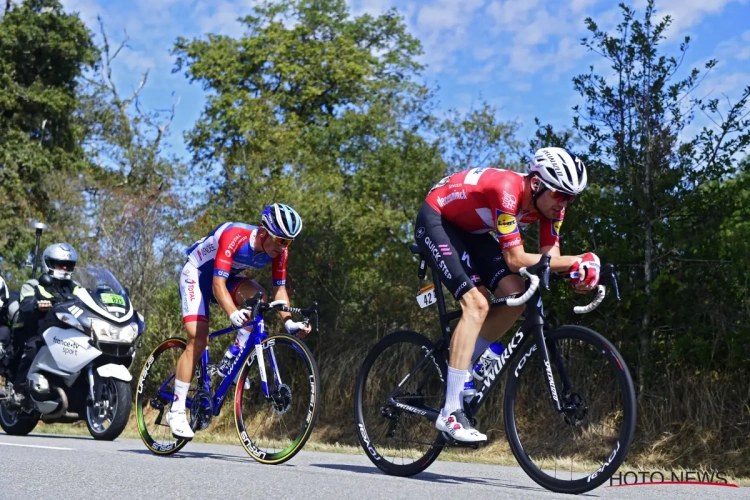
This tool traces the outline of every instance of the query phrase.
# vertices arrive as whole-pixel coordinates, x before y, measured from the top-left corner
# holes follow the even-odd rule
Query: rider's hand
[[[302,322],[295,322],[290,319],[287,319],[284,325],[288,333],[295,335],[302,340],[311,330],[311,326]]]
[[[230,316],[230,319],[233,325],[238,328],[243,326],[247,324],[251,318],[252,314],[249,310],[245,309],[235,310]]]
[[[600,277],[600,259],[594,254],[590,252],[585,254],[580,262],[574,263],[568,271],[571,278],[571,284],[575,289],[577,293],[585,293],[593,289],[598,285]]]
[[[40,311],[44,312],[49,310],[52,306],[52,305],[51,301],[47,300],[41,300],[37,302],[37,307]]]

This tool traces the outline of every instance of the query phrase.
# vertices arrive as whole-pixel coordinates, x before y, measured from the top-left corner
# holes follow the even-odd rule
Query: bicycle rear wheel
[[[616,348],[601,335],[587,328],[576,326],[564,326],[545,333],[545,339],[550,359],[550,372],[542,363],[542,357],[536,343],[532,343],[519,358],[514,370],[510,370],[504,402],[505,430],[512,450],[521,467],[538,484],[552,491],[570,494],[580,494],[591,490],[606,482],[623,462],[632,443],[636,422],[635,392],[628,368]],[[547,380],[552,376],[561,405],[569,408],[558,414],[549,395]]]
[[[182,449],[187,444],[189,440],[174,438],[166,421],[166,414],[173,400],[174,386],[174,374],[178,360],[186,348],[186,341],[181,338],[169,338],[160,343],[151,353],[145,362],[140,374],[136,394],[135,406],[137,423],[140,436],[147,448],[156,455],[171,455]],[[188,394],[188,403],[195,394],[199,380],[194,376]],[[188,412],[191,404],[187,404]]]
[[[320,379],[316,363],[309,349],[303,341],[295,337],[285,334],[268,337],[262,341],[263,365],[258,364],[257,348],[244,366],[238,378],[235,393],[235,420],[237,432],[243,447],[256,461],[266,464],[281,464],[291,459],[302,449],[311,434],[319,413],[320,389]],[[261,368],[265,371],[269,396],[264,395],[260,372]],[[250,383],[250,389],[244,389],[246,378]]]
[[[372,462],[386,474],[400,476],[412,476],[425,470],[436,460],[443,448],[444,440],[435,427],[435,422],[396,406],[401,404],[420,409],[428,409],[439,412],[445,397],[445,379],[447,372],[447,365],[441,352],[436,352],[434,344],[430,340],[414,331],[398,331],[388,335],[372,347],[365,359],[358,375],[355,388],[355,420],[359,442]],[[393,396],[395,404],[388,404],[387,397],[400,385],[399,389]]]

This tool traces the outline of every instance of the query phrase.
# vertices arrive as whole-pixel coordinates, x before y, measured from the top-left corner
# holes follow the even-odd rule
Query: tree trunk
[[[642,319],[640,336],[639,349],[638,383],[637,392],[638,399],[640,399],[644,391],[645,387],[646,372],[645,368],[647,364],[649,355],[650,339],[649,328],[650,330],[650,307],[652,292],[650,284],[652,280],[653,237],[653,226],[650,220],[646,222],[645,230],[644,275],[645,286],[646,308]],[[647,179],[648,177],[649,166],[647,166]]]

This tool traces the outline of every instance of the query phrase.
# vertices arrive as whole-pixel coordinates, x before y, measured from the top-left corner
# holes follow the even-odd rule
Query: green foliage
[[[414,303],[417,263],[406,247],[413,242],[413,222],[430,186],[449,173],[476,166],[523,170],[529,153],[542,146],[566,146],[582,154],[589,171],[589,188],[567,209],[561,249],[565,255],[593,251],[617,267],[622,302],[608,301],[585,318],[571,314],[573,303],[587,301],[563,285],[547,297],[560,322],[585,323],[615,341],[637,378],[644,415],[667,428],[678,411],[696,421],[688,405],[676,405],[678,390],[666,393],[668,409],[645,405],[643,395],[662,401],[661,387],[706,377],[702,395],[731,380],[745,381],[750,357],[750,171],[746,153],[750,143],[749,86],[735,104],[692,97],[704,74],[715,68],[716,60],[679,78],[688,38],[673,57],[661,45],[672,19],[653,24],[654,4],[649,2],[643,16],[621,4],[622,20],[613,34],[603,32],[591,18],[586,21],[591,36],[582,43],[609,63],[609,71],[585,71],[571,82],[586,103],[575,109],[570,129],[556,130],[536,119],[538,130],[526,148],[517,137],[519,128],[486,103],[466,112],[437,113],[435,90],[422,84],[421,47],[395,9],[377,17],[351,15],[344,0],[285,0],[261,3],[240,20],[245,32],[239,39],[211,34],[191,40],[180,37],[174,45],[175,69],[207,92],[205,108],[185,139],[194,161],[188,167],[162,148],[174,114],[144,111],[137,102],[149,72],[133,93],[121,94],[110,74],[128,39],[114,47],[101,26],[102,43],[97,48],[79,17],[64,14],[56,0],[28,0],[12,7],[0,20],[0,203],[6,210],[0,224],[0,271],[16,285],[28,276],[24,264],[33,245],[32,219],[43,219],[51,228],[41,245],[62,238],[77,246],[83,262],[107,266],[130,288],[137,308],[147,316],[148,332],[136,366],[161,339],[183,335],[177,281],[183,248],[226,220],[258,224],[261,210],[270,202],[290,203],[304,218],[303,234],[290,248],[288,288],[295,306],[321,303],[320,330],[308,338],[327,385],[321,422],[338,422],[350,409],[350,382],[370,344],[395,329],[410,328],[437,337],[436,308],[422,310]],[[691,138],[684,133],[696,115],[707,116],[714,123]],[[205,197],[189,208],[180,195],[184,187],[205,189]],[[225,327],[228,319],[212,305],[211,328]],[[212,358],[219,358],[230,337],[212,345]],[[270,289],[269,268],[253,276]],[[527,240],[527,251],[537,251],[534,231]],[[274,318],[268,318],[271,332],[282,327]],[[732,408],[711,415],[726,420]],[[351,439],[345,429],[333,438]]]
[[[668,366],[684,365],[730,369],[747,368],[747,350],[736,339],[748,337],[746,243],[742,217],[747,188],[746,166],[738,164],[750,142],[747,102],[750,88],[722,114],[717,100],[702,101],[690,98],[701,77],[696,68],[681,80],[675,77],[689,43],[688,37],[680,47],[678,57],[662,54],[660,44],[672,20],[668,17],[653,25],[654,3],[649,1],[642,20],[636,19],[634,10],[622,5],[622,19],[615,36],[601,31],[593,20],[586,19],[591,38],[582,41],[589,50],[599,53],[611,64],[611,74],[585,73],[573,78],[575,88],[587,102],[575,107],[574,130],[588,147],[584,154],[591,185],[566,213],[566,227],[586,228],[565,238],[565,249],[592,250],[617,266],[624,300],[614,313],[621,319],[608,334],[621,341],[629,361],[636,366],[641,391],[658,383]],[[694,138],[685,140],[683,133],[697,111],[709,117],[714,126],[705,128]],[[574,138],[540,126],[538,140],[565,145]],[[709,72],[717,62],[711,59],[704,67]]]
[[[13,281],[27,277],[18,273],[26,260],[33,241],[33,230],[29,229],[30,220],[43,217],[48,223],[65,222],[69,215],[69,208],[80,201],[73,192],[63,193],[57,187],[62,179],[74,180],[88,168],[81,143],[85,132],[76,114],[77,104],[78,77],[95,63],[96,51],[84,23],[75,15],[63,14],[61,4],[55,0],[28,0],[19,5],[13,4],[0,21],[0,200],[5,214],[0,223],[0,246],[2,253],[0,264]]]

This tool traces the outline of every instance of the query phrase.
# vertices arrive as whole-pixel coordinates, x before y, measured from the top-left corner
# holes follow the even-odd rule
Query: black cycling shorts
[[[446,220],[424,201],[417,216],[415,227],[415,236],[417,244],[427,258],[431,258],[437,268],[440,280],[457,300],[470,289],[483,285],[493,293],[501,279],[511,274],[518,274],[511,272],[503,258],[502,250],[498,242],[490,233],[474,234],[461,230]]]

